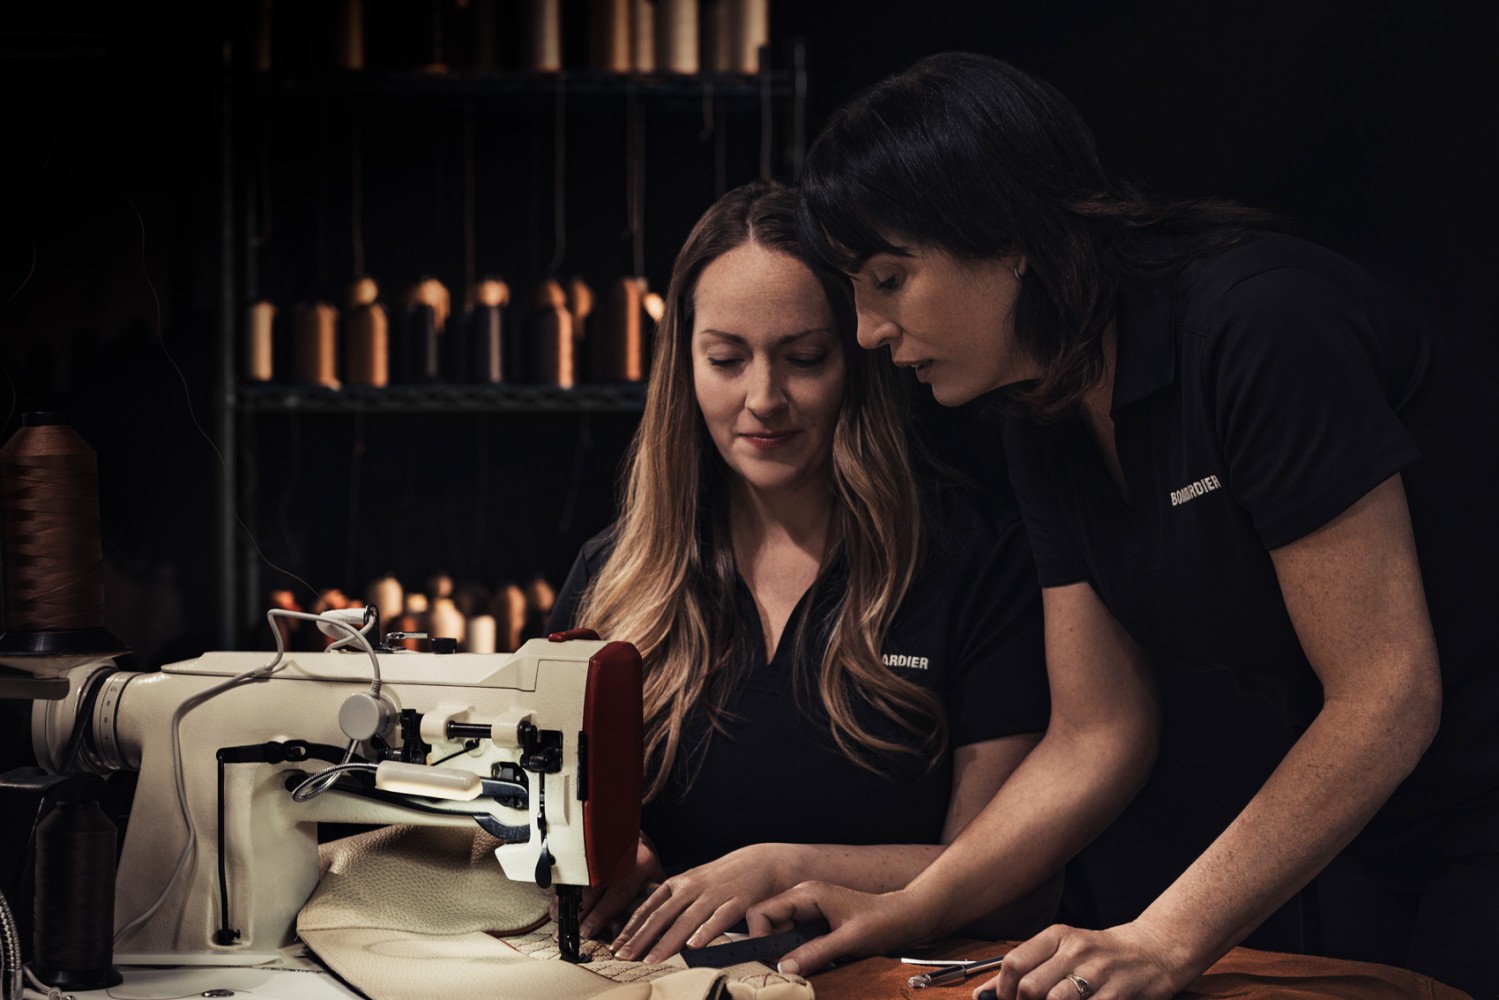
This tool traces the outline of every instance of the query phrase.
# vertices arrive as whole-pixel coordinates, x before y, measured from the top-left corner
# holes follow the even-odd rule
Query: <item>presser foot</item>
[[[559,885],[557,889],[558,909],[557,923],[560,958],[564,961],[575,964],[582,964],[590,961],[590,957],[580,952],[580,920],[581,886]]]

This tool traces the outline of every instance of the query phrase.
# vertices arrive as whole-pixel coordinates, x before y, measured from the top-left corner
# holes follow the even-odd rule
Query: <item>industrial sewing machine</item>
[[[148,673],[119,672],[109,660],[70,664],[56,673],[67,680],[67,696],[34,704],[33,739],[39,762],[49,770],[140,771],[115,884],[115,961],[123,965],[244,965],[273,960],[293,939],[296,915],[319,879],[317,823],[478,825],[505,843],[494,852],[507,878],[557,887],[562,957],[578,959],[577,915],[581,886],[601,886],[624,876],[635,859],[641,794],[641,666],[635,647],[579,631],[527,642],[516,653],[491,655],[376,649],[284,654],[270,670],[266,652],[213,652]]]

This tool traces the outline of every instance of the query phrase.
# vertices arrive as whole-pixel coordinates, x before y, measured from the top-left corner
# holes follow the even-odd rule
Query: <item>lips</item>
[[[892,359],[898,367],[909,368],[913,370],[920,381],[926,381],[925,376],[933,363],[932,359],[911,359],[907,360],[897,359]]]
[[[760,451],[770,451],[784,446],[800,432],[794,430],[772,432],[760,431],[742,433],[738,436]]]

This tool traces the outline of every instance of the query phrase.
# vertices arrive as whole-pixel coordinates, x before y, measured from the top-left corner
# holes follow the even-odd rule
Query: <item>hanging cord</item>
[[[37,247],[34,235],[31,244],[31,260],[26,274],[20,283],[0,306],[2,308],[9,306],[29,283],[35,273],[37,261]],[[0,431],[9,426],[10,420],[14,415],[18,399],[18,393],[13,379],[8,368],[0,363],[0,373],[3,373],[9,390],[10,402],[4,422],[0,424]]]
[[[353,258],[353,274],[358,277],[365,274],[363,222],[362,119],[357,112],[350,119],[350,188],[351,210],[351,238]]]
[[[632,76],[627,88],[626,139],[627,185],[626,199],[628,220],[626,232],[632,243],[632,276],[641,276],[644,270],[644,242],[642,221],[644,192],[644,144],[643,115],[639,101],[637,86]]]
[[[318,292],[312,298],[321,298],[329,283],[328,259],[330,246],[328,209],[329,201],[329,151],[326,125],[327,117],[327,98],[319,98],[317,109],[317,176],[318,204],[316,212],[316,265],[318,277]]]
[[[0,305],[0,310],[9,306],[29,284],[35,274],[38,260],[38,249],[34,229],[31,231],[31,258],[27,272],[20,283]],[[0,362],[0,374],[4,375],[6,383],[9,389],[10,401],[4,422],[0,424],[0,433],[8,426],[18,404],[18,392],[8,367]],[[22,195],[29,195],[51,161],[55,148],[56,134],[55,130],[49,141],[45,155],[23,191]]]
[[[190,387],[185,375],[166,344],[160,298],[150,274],[146,248],[146,228],[143,216],[125,186],[117,167],[117,174],[125,200],[137,218],[141,241],[141,257],[142,273],[155,305],[155,328],[157,345],[181,383],[188,414],[193,425],[212,451],[227,477],[228,469],[223,453],[197,417],[192,400]],[[276,564],[266,557],[258,541],[241,516],[236,498],[230,497],[229,502],[234,521],[249,540],[257,556],[266,566],[295,580],[306,588],[315,598],[318,590],[300,576]]]
[[[767,182],[772,180],[771,154],[772,134],[773,128],[771,75],[768,67],[763,66],[759,75],[760,89],[760,123],[761,127],[759,156],[760,160],[760,179]]]
[[[570,530],[576,504],[584,480],[587,467],[587,459],[593,447],[590,427],[589,410],[581,409],[579,413],[578,439],[575,447],[569,486],[562,508],[557,531],[564,536]]]
[[[463,152],[464,176],[463,230],[464,250],[464,295],[468,295],[473,288],[476,270],[476,237],[475,228],[476,200],[473,101],[469,100],[464,103],[464,148]]]
[[[548,266],[547,276],[554,278],[565,256],[566,246],[565,206],[566,172],[566,103],[565,74],[559,72],[556,77],[556,87],[554,107],[554,168],[553,191],[554,229],[554,254]]]
[[[267,619],[276,643],[276,653],[272,660],[261,666],[229,678],[183,701],[174,712],[170,721],[171,745],[175,784],[179,809],[187,835],[187,840],[170,878],[149,908],[116,931],[114,943],[152,918],[165,902],[188,864],[196,847],[197,833],[187,804],[180,738],[180,723],[188,712],[222,693],[249,682],[267,679],[280,669],[286,652],[280,629],[276,627],[276,618],[283,617],[333,624],[349,633],[348,637],[330,646],[330,650],[349,642],[355,643],[369,656],[372,666],[371,695],[378,697],[382,684],[378,658],[365,633],[373,626],[374,618],[357,630],[351,623],[338,618],[276,608],[267,610]],[[350,739],[342,763],[348,763],[357,747],[357,741]],[[321,791],[321,786],[307,797]]]
[[[293,498],[296,492],[301,470],[301,440],[299,415],[294,411],[288,418],[288,429],[290,458],[285,469],[288,473],[277,504],[277,521],[289,561],[294,566],[302,561],[301,551],[291,524],[290,513]]]
[[[485,414],[478,419],[476,429],[473,496],[474,500],[474,526],[472,543],[468,548],[470,571],[476,575],[480,574],[485,541],[487,537],[487,528],[489,461],[489,416]]]

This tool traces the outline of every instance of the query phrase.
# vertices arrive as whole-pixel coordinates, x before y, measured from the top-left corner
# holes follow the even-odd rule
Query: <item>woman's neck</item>
[[[737,568],[755,603],[759,615],[767,662],[773,659],[786,626],[797,604],[819,576],[827,541],[834,497],[830,482],[824,476],[794,488],[769,492],[753,490],[742,479],[731,488],[730,531]]]
[[[814,556],[820,561],[826,542],[833,503],[833,490],[828,477],[816,477],[786,489],[770,491],[757,490],[741,479],[733,483],[730,490],[730,530],[736,554],[741,563],[754,563],[756,554],[766,549],[797,549]]]

